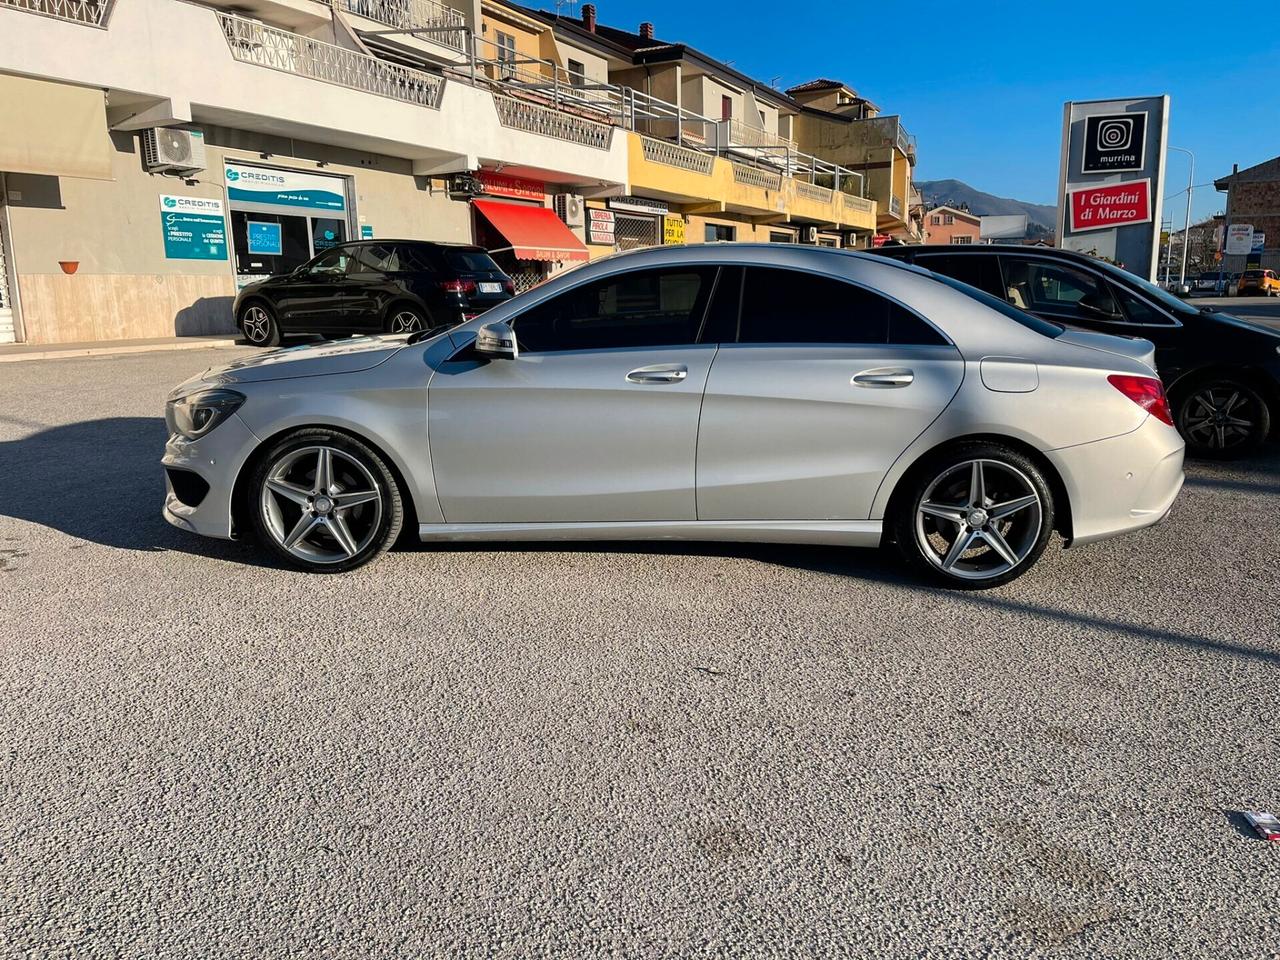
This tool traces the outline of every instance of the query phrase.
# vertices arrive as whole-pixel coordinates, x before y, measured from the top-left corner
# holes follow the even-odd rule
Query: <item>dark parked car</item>
[[[277,345],[282,334],[303,333],[334,337],[356,333],[411,332],[461,323],[514,296],[514,284],[482,247],[407,240],[366,240],[339,244],[321,253],[292,272],[246,286],[236,297],[234,313],[239,327],[250,344]]]
[[[1189,454],[1220,458],[1246,455],[1265,440],[1274,421],[1280,421],[1280,332],[1205,307],[1200,309],[1110,263],[1071,251],[1003,245],[965,246],[925,246],[881,248],[877,252],[957,279],[1046,320],[1067,327],[1145,339],[1154,343],[1157,368],[1171,401],[1177,427],[1187,442]]]

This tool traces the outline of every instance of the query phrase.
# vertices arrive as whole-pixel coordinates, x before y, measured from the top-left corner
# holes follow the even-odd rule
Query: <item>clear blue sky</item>
[[[764,82],[784,88],[820,76],[843,80],[889,113],[898,113],[919,144],[918,179],[956,178],[986,192],[1049,205],[1056,202],[1063,101],[1166,94],[1172,96],[1169,143],[1195,151],[1197,184],[1224,176],[1235,162],[1243,168],[1280,155],[1280,31],[1272,4],[1131,0],[1113,3],[1036,0],[962,3],[829,0],[818,5],[749,0],[596,0],[600,22],[635,30],[643,19],[654,22],[658,39],[687,43]],[[1165,195],[1184,189],[1188,172],[1186,155],[1170,151]],[[1194,218],[1222,210],[1225,198],[1210,186],[1194,190]],[[1166,202],[1165,215],[1181,223],[1185,193]],[[554,0],[524,0],[531,5],[553,9]],[[562,12],[578,15],[580,3],[563,3]]]

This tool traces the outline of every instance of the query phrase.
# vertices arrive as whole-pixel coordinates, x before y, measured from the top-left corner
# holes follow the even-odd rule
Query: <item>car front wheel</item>
[[[1266,438],[1270,429],[1270,410],[1264,398],[1254,389],[1246,384],[1225,380],[1218,380],[1199,384],[1184,392],[1176,406],[1176,424],[1187,444],[1187,455],[1213,459],[1231,459],[1248,455],[1256,450]]]
[[[896,498],[891,530],[898,548],[908,563],[933,579],[961,589],[984,589],[1007,583],[1029,570],[1043,553],[1053,530],[1054,505],[1051,491],[1037,465],[1019,451],[994,443],[965,443],[943,452],[909,475],[902,496]]]
[[[311,429],[296,432],[275,445],[257,466],[250,488],[252,514],[257,536],[287,563],[312,572],[342,572],[365,564],[389,548],[400,532],[403,518],[402,496],[392,473],[378,454],[351,436],[327,430]]]
[[[419,310],[409,307],[397,307],[392,310],[387,321],[387,332],[394,334],[399,333],[413,333],[428,328],[430,324]]]

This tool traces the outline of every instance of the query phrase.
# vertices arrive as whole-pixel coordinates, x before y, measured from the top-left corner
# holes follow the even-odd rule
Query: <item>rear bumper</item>
[[[246,460],[259,441],[238,414],[234,414],[206,436],[196,441],[187,441],[179,437],[169,437],[161,463],[166,467],[166,494],[162,514],[169,523],[184,530],[211,537],[229,539],[233,536],[231,507],[235,481]],[[168,473],[169,469],[197,474],[209,487],[194,505],[182,502]]]
[[[1140,427],[1128,434],[1090,443],[1049,451],[1046,455],[1062,477],[1070,503],[1073,533],[1071,545],[1083,545],[1157,524],[1166,516],[1183,485],[1184,441],[1173,428],[1150,415]]]

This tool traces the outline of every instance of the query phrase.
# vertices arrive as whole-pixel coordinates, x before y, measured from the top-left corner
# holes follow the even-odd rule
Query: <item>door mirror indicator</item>
[[[503,322],[494,322],[483,325],[477,332],[475,346],[476,353],[492,358],[504,358],[513,359],[518,356],[518,346],[514,332],[510,324]]]

